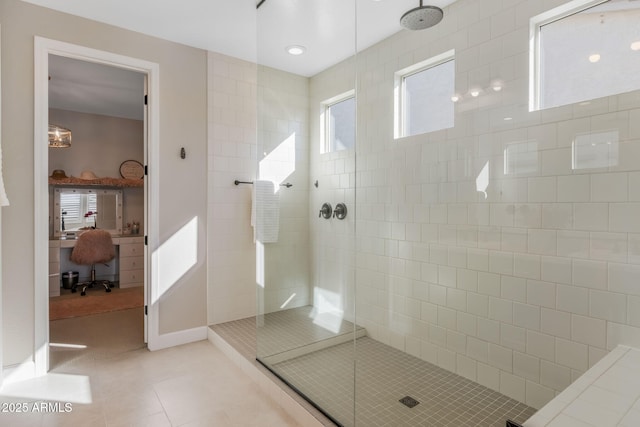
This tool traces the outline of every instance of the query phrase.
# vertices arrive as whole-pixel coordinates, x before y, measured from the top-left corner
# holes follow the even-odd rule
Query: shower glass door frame
[[[257,11],[258,56],[257,83],[258,116],[257,152],[252,215],[256,235],[257,343],[257,360],[275,374],[338,425],[355,426],[355,338],[365,330],[357,331],[355,323],[355,289],[356,147],[337,151],[327,151],[324,139],[327,100],[356,89],[355,69],[356,35],[355,15],[356,0],[311,1],[302,6],[286,0],[268,0]],[[269,66],[269,56],[287,55],[284,48],[300,39],[309,31],[328,31],[343,26],[350,35],[339,48],[347,54],[332,77],[316,76],[310,71],[283,71]],[[303,70],[292,61],[303,61],[317,50],[336,48],[336,46],[308,46],[306,54],[289,58],[292,70]],[[324,203],[332,206],[325,218],[320,211]]]

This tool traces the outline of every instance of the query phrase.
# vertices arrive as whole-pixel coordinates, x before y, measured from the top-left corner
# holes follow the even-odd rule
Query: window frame
[[[331,107],[352,98],[354,99],[355,106],[357,111],[357,102],[355,90],[354,88],[325,100],[321,102],[321,124],[320,151],[323,155],[325,153],[338,152],[331,149],[331,142],[329,138],[331,134],[330,129],[330,116],[329,112]],[[354,116],[354,122],[357,117],[357,113]],[[355,122],[354,127],[355,129]]]
[[[535,16],[530,19],[530,23],[529,72],[529,112],[544,110],[540,104],[541,83],[541,48],[540,44],[541,42],[540,31],[543,26],[563,19],[569,16],[598,5],[608,2],[610,0],[574,0]]]
[[[74,193],[66,193],[60,195],[60,208],[61,212],[65,210],[69,212],[77,212],[77,216],[70,216],[65,218],[66,228],[70,230],[80,229],[84,227],[89,227],[95,225],[95,218],[85,216],[88,211],[97,212],[97,193],[82,193],[76,192]],[[86,194],[87,198],[81,197]]]
[[[407,135],[405,127],[406,118],[405,103],[405,79],[411,76],[431,68],[434,68],[450,61],[455,61],[455,49],[451,49],[438,55],[399,70],[394,73],[394,139],[398,139],[416,135]],[[456,77],[454,72],[454,87]],[[454,122],[455,120],[455,111],[454,113]]]

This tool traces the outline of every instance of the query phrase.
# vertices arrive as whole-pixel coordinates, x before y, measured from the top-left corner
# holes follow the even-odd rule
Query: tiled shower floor
[[[462,377],[367,337],[363,337],[356,340],[356,426],[373,427],[377,426],[488,427],[504,427],[506,418],[522,423],[534,413],[534,409]],[[334,418],[346,426],[353,426],[354,399],[353,358],[354,345],[353,341],[333,346],[274,364],[271,368],[305,394]],[[256,358],[256,318],[247,319],[212,326],[213,330],[248,359]],[[301,308],[298,313],[273,313],[281,319],[286,316],[297,322],[307,322],[303,325],[291,325],[290,331],[323,328],[314,324],[308,316],[300,316],[309,308]],[[271,340],[277,340],[278,335],[268,330],[270,323],[268,313],[260,330],[262,347],[263,335],[269,334]],[[421,403],[410,409],[398,401],[405,396],[410,396]],[[273,344],[272,348],[283,349],[279,345]],[[286,341],[292,340],[292,336],[285,336]]]
[[[354,331],[354,324],[328,312],[317,312],[311,305],[297,308],[270,313],[263,316],[258,316],[257,321],[258,328],[257,355],[271,363],[267,358],[273,358],[284,353],[289,353],[293,349],[308,349],[313,344],[342,337],[342,341],[352,340]],[[357,327],[359,332],[364,333],[364,328]]]

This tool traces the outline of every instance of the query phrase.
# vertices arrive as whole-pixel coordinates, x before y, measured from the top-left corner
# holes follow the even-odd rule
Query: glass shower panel
[[[391,32],[386,38],[356,50],[356,39],[364,41],[364,28],[390,19],[396,22],[402,13],[374,15],[368,8],[390,7],[392,3],[363,0],[267,0],[258,11],[258,138],[253,217],[257,249],[257,355],[259,360],[339,424],[344,426],[503,425],[508,418],[521,424],[617,345],[629,345],[628,337],[640,334],[639,321],[630,308],[639,305],[635,284],[640,274],[640,167],[640,96],[637,90],[530,112],[530,59],[536,55],[527,36],[533,24],[552,12],[536,6],[516,11],[508,5],[479,17],[476,1],[459,1],[448,4],[442,22],[427,30]],[[450,54],[455,83],[449,96],[454,122],[438,129],[423,126],[437,115],[411,117],[420,123],[415,134],[401,138],[398,130],[403,72]],[[614,25],[630,2],[604,1],[604,13],[585,15],[588,26]],[[328,35],[341,29],[352,28],[339,47],[312,44],[304,36],[309,30]],[[314,54],[348,46],[350,50],[330,65],[314,66]],[[286,46],[304,46],[304,55],[288,57],[286,70],[271,67],[272,55],[286,55]],[[335,107],[355,93],[355,127],[347,122],[349,115]],[[627,55],[637,55],[638,39],[615,39]],[[601,84],[595,63],[585,63],[590,87]],[[344,133],[354,127],[355,148]]]
[[[257,293],[257,359],[337,423],[346,426],[354,426],[354,340],[356,335],[354,290],[355,264],[354,238],[355,222],[355,147],[332,151],[325,148],[327,100],[355,89],[355,0],[312,0],[301,2],[286,0],[267,0],[257,10],[258,70],[257,76],[258,120],[257,163],[253,189],[252,215],[256,239]],[[325,71],[327,61],[317,55],[331,51],[339,54],[340,63],[328,75]],[[324,35],[343,33],[342,43],[337,47]],[[271,67],[274,60],[285,58],[286,69]],[[304,52],[300,55],[290,55],[286,50],[294,45]],[[350,127],[339,124],[343,132]]]
[[[554,92],[558,95],[574,82],[594,90],[595,96],[574,98],[561,107],[529,111],[530,61],[536,54],[529,39],[531,24],[554,15],[534,1],[523,2],[533,7],[514,20],[514,8],[506,5],[476,20],[479,1],[457,1],[444,8],[444,19],[437,26],[423,31],[402,30],[357,53],[357,137],[356,321],[367,333],[356,340],[356,426],[504,426],[508,418],[521,424],[618,345],[630,344],[618,331],[640,331],[628,307],[636,298],[640,259],[640,163],[640,92],[636,86],[614,91],[600,91],[610,85],[598,67],[617,53],[626,61],[637,60],[640,42],[637,31],[630,36],[611,30],[637,13],[631,2],[610,0],[572,19],[580,21],[562,29],[576,34],[548,47],[565,49],[552,58],[565,61],[566,51],[574,54],[581,69],[580,79],[560,65],[544,70],[541,79],[553,75],[562,82]],[[402,117],[394,117],[394,104],[403,99],[399,73],[453,50],[455,85],[446,98],[455,111],[451,128],[431,131],[425,125],[435,114],[418,117],[418,133],[394,139],[394,123],[402,123]],[[603,30],[611,36],[604,47],[583,41]],[[567,13],[567,5],[557,1],[559,13]],[[485,28],[485,38],[478,39],[479,27]]]

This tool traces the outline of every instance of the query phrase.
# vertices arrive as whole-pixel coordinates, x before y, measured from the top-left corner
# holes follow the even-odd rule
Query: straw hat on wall
[[[85,170],[86,171],[82,171],[79,178],[85,180],[94,180],[99,178],[91,171]]]

